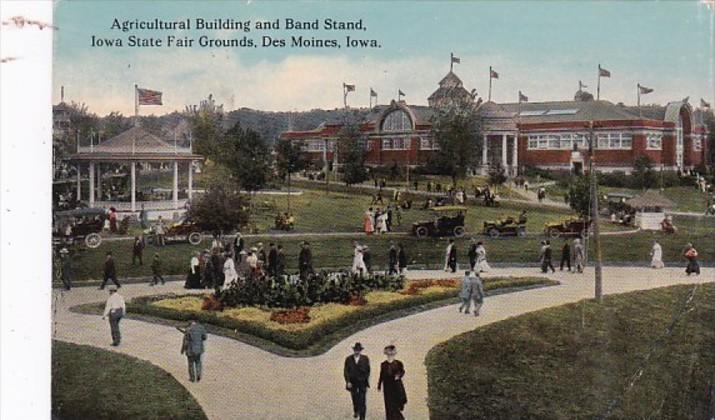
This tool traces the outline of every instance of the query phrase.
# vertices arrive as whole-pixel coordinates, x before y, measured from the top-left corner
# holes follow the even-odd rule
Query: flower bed
[[[310,318],[305,322],[280,322],[279,319],[295,319],[296,315],[273,315],[291,308],[273,308],[266,306],[225,307],[222,311],[202,310],[205,295],[170,295],[133,298],[128,304],[128,313],[180,321],[195,319],[214,327],[213,332],[235,337],[235,333],[247,334],[278,345],[282,353],[314,354],[339,339],[376,323],[417,311],[454,302],[457,295],[460,279],[450,279],[429,283],[422,281],[408,281],[404,288],[397,291],[373,290],[362,295],[364,305],[344,304],[332,302],[312,305],[306,314]],[[493,292],[528,287],[553,285],[558,283],[544,278],[526,277],[522,278],[489,278],[485,280],[485,290]],[[410,294],[402,293],[411,288],[415,291]],[[419,286],[412,287],[413,282]]]

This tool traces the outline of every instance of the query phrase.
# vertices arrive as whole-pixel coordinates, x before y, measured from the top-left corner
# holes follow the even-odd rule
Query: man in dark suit
[[[277,250],[274,243],[269,243],[269,252],[267,258],[268,271],[269,275],[273,276],[277,276]]]
[[[345,360],[344,369],[344,377],[346,384],[346,389],[350,391],[352,400],[354,413],[353,417],[364,420],[366,415],[366,392],[369,387],[370,364],[367,356],[361,354],[363,347],[358,341],[353,347],[353,355],[348,356]]]
[[[285,270],[285,255],[283,251],[282,245],[278,245],[277,248],[275,260],[276,262],[276,275],[279,276],[283,275]]]
[[[104,271],[103,280],[99,288],[101,290],[103,290],[109,280],[111,279],[113,283],[117,286],[117,288],[121,287],[117,279],[115,263],[114,262],[111,252],[107,252],[104,264]]]
[[[401,243],[398,243],[398,263],[399,273],[401,274],[405,274],[407,268],[407,264],[408,258],[403,246]]]
[[[457,268],[457,253],[456,244],[454,243],[454,239],[449,239],[449,244],[448,262],[448,266],[449,270],[453,273],[455,273]]]
[[[397,274],[398,270],[398,253],[396,248],[394,244],[391,244],[389,249],[388,260],[388,275]]]
[[[299,256],[299,266],[300,278],[305,279],[309,273],[313,273],[312,260],[312,253],[309,246],[309,242],[304,242],[301,250]]]
[[[473,271],[475,270],[476,261],[477,257],[477,246],[476,242],[474,238],[472,238],[471,241],[470,247],[468,252],[468,256],[470,265],[470,270]]]

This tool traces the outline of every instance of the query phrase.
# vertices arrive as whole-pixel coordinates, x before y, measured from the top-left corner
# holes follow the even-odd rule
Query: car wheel
[[[428,236],[428,232],[429,233],[427,228],[423,226],[419,226],[415,231],[416,236],[420,238],[422,238]]]
[[[500,236],[500,233],[498,229],[494,227],[493,227],[488,230],[488,235],[492,238],[496,238]]]
[[[526,235],[526,228],[522,227],[517,229],[517,236],[521,237],[525,237]]]
[[[557,229],[553,228],[549,230],[549,236],[554,239],[558,238],[561,236],[561,232]]]
[[[101,236],[99,234],[95,233],[91,233],[85,237],[85,243],[88,248],[92,248],[92,249],[96,248],[101,245],[102,240]]]
[[[188,236],[188,242],[192,245],[198,245],[202,242],[203,238],[202,234],[199,232],[191,232]]]
[[[455,237],[462,237],[465,233],[465,228],[462,226],[458,226],[454,228],[453,231]]]

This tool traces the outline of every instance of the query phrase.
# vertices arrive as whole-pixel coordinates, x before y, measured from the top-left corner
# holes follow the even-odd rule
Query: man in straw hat
[[[354,415],[352,417],[364,420],[366,415],[366,392],[369,387],[370,363],[368,357],[362,354],[363,346],[358,341],[352,348],[354,353],[345,359],[344,370],[344,377],[346,384],[346,389],[351,393]]]
[[[109,317],[109,321],[112,339],[112,346],[118,346],[121,341],[121,335],[119,327],[119,323],[126,312],[126,307],[124,298],[117,292],[117,287],[113,285],[109,287],[109,297],[106,303],[102,318],[103,320]]]

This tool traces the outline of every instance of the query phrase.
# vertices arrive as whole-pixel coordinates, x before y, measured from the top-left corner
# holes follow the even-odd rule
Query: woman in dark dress
[[[378,385],[378,392],[384,387],[384,400],[387,420],[404,420],[402,412],[407,401],[406,394],[402,379],[405,373],[403,363],[395,359],[396,349],[394,345],[388,345],[384,350],[387,360],[381,363],[381,367]]]

